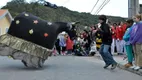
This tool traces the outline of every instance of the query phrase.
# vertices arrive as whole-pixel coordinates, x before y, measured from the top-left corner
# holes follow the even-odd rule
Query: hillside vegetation
[[[56,9],[44,6],[44,5],[37,2],[34,2],[28,3],[24,0],[12,0],[12,1],[7,3],[7,5],[2,8],[5,9],[9,9],[9,10],[13,17],[15,17],[17,15],[22,12],[27,12],[32,13],[32,14],[37,16],[45,20],[50,21],[62,21],[69,22],[80,21],[80,25],[85,26],[90,26],[96,24],[98,21],[98,15],[93,15],[89,13],[80,13],[76,11],[72,11],[64,7],[60,6],[59,5],[57,9]],[[108,16],[108,18],[110,21],[117,22],[123,21],[126,19],[121,17]]]

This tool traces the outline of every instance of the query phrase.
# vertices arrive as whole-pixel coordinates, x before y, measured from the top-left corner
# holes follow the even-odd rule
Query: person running
[[[100,15],[99,17],[99,21],[101,24],[100,28],[99,28],[102,33],[102,44],[100,48],[99,52],[101,55],[105,63],[104,69],[105,68],[106,68],[110,66],[111,65],[112,65],[111,68],[112,70],[116,68],[117,64],[117,63],[113,58],[109,50],[111,46],[112,40],[112,36],[109,25],[107,24],[106,23],[107,17],[104,15]]]

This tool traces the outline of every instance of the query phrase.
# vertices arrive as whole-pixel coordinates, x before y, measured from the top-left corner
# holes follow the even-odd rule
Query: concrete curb
[[[118,66],[117,67],[124,70],[131,72],[138,75],[142,76],[142,69],[141,69],[138,71],[136,71],[130,68],[125,68],[123,63],[119,63],[118,61]],[[101,60],[103,59],[99,56],[95,56],[95,58],[97,58]]]
[[[125,68],[124,65],[120,64],[119,63],[117,67],[124,70],[137,74],[141,76],[142,76],[142,69],[141,69],[138,71],[136,71],[130,68]]]

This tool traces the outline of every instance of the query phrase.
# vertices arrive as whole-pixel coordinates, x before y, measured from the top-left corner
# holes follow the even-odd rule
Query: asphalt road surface
[[[100,60],[93,57],[84,57],[66,56],[51,56],[53,57],[49,57],[49,58],[45,63],[43,68],[36,70],[38,69],[25,68],[23,64],[18,60],[14,60],[7,57],[0,57],[0,80],[142,80],[142,76],[137,75],[127,71],[116,68],[115,70],[105,69],[102,68],[104,65],[103,61]]]

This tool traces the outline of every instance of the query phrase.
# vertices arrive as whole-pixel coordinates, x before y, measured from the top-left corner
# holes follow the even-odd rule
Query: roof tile
[[[4,9],[0,9],[0,16],[1,16],[7,12],[9,10]]]

